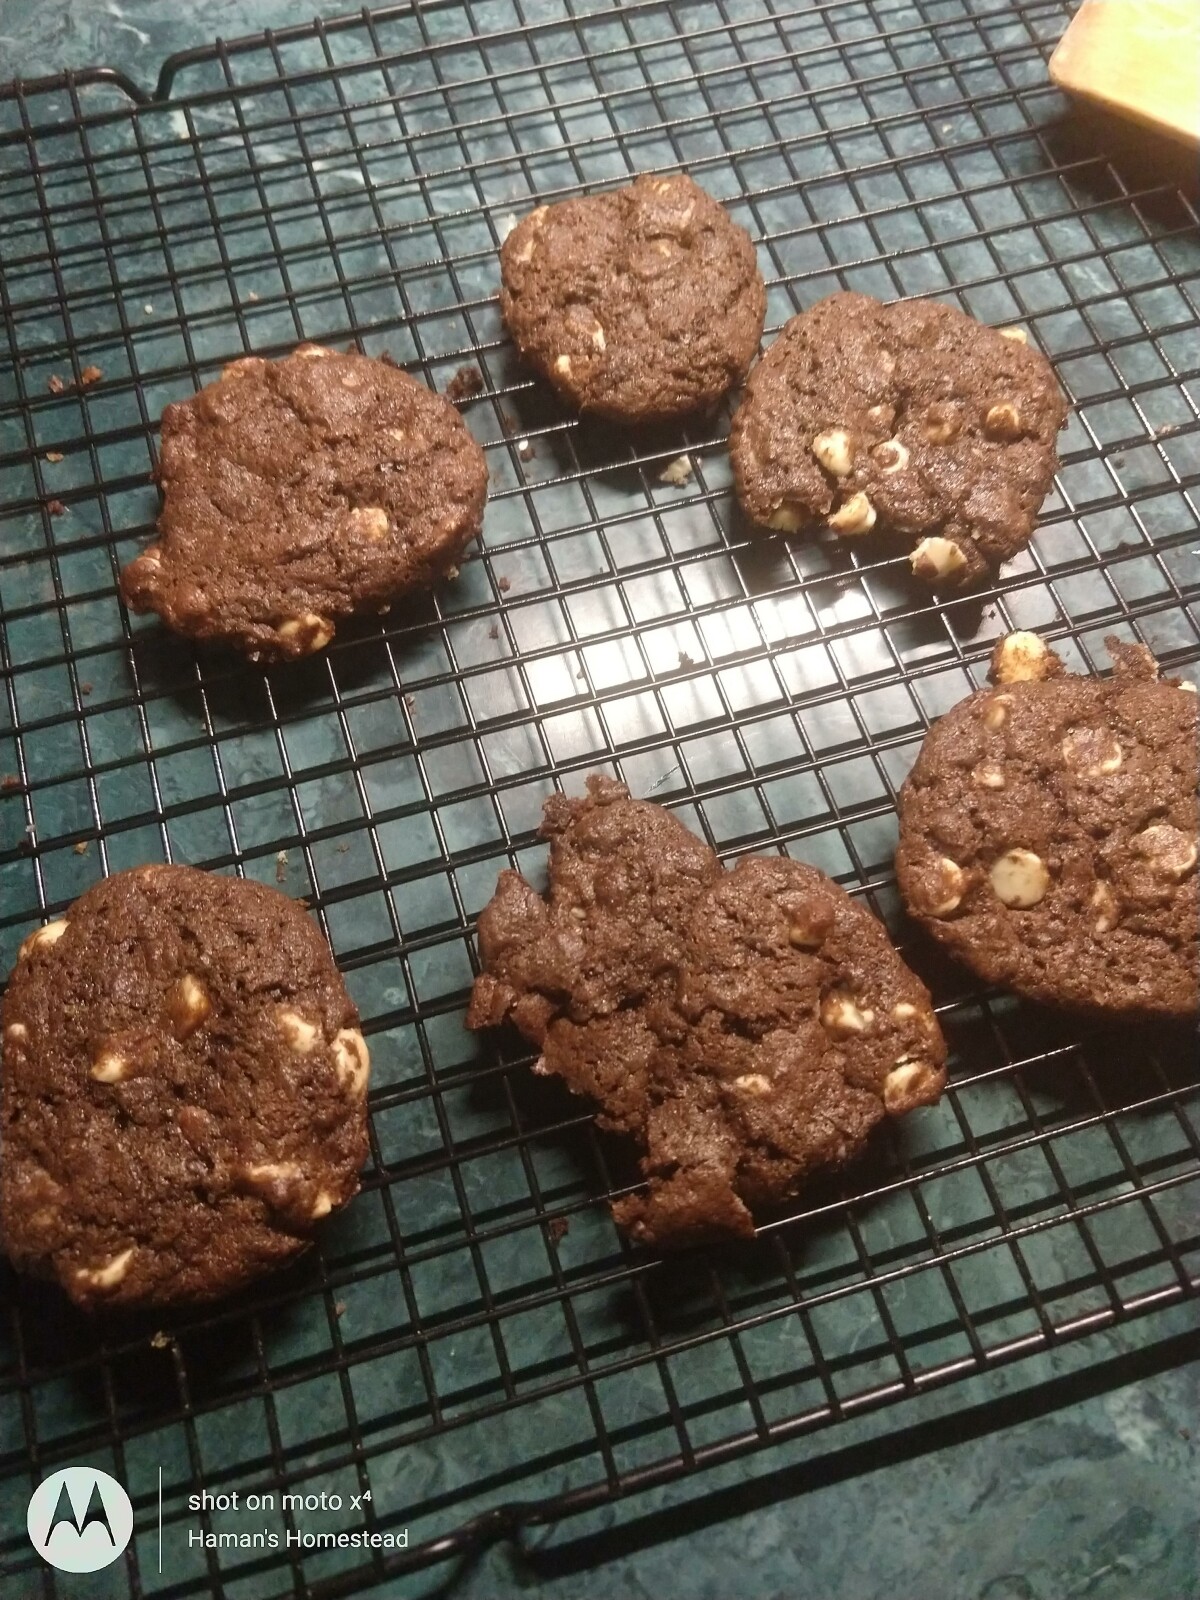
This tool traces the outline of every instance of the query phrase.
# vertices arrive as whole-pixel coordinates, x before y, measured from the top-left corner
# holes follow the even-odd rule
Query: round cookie
[[[1017,329],[994,330],[937,301],[880,302],[858,293],[837,293],[788,321],[751,375],[732,425],[731,452],[738,498],[747,515],[757,524],[791,533],[822,524],[848,539],[878,530],[903,543],[917,577],[936,588],[960,588],[980,582],[1027,544],[1057,465],[1054,440],[1066,417],[1066,405],[1052,368]]]
[[[537,208],[514,227],[501,248],[501,310],[520,353],[571,408],[623,424],[659,423],[709,409],[744,376],[758,348],[765,314],[765,291],[751,239],[708,194],[683,174],[639,178],[629,187]]]
[[[398,596],[452,574],[464,548],[480,531],[488,478],[483,454],[452,404],[387,362],[304,344],[283,360],[246,357],[225,367],[219,380],[163,412],[158,480],[164,492],[158,539],[122,570],[121,593],[132,610],[158,612],[169,628],[196,639],[220,641],[264,662],[291,659],[322,649],[334,637],[337,621],[357,612],[385,612]]]
[[[755,1232],[750,1207],[787,1201],[815,1173],[840,1168],[860,1153],[881,1120],[937,1100],[945,1082],[945,1048],[927,991],[897,956],[881,923],[814,867],[783,857],[747,858],[725,872],[713,852],[666,810],[631,798],[624,785],[593,775],[584,800],[549,799],[541,831],[551,839],[548,903],[515,872],[504,872],[478,924],[483,973],[476,982],[466,1023],[474,1029],[511,1020],[542,1052],[535,1070],[556,1076],[597,1105],[600,1125],[630,1136],[641,1146],[646,1189],[614,1202],[613,1217],[636,1239],[665,1248]]]
[[[1117,673],[1106,679],[1064,674],[1058,657],[1032,634],[1012,634],[996,648],[991,675],[997,688],[974,693],[934,725],[899,796],[900,842],[895,864],[906,907],[943,945],[984,979],[1043,1002],[1112,1015],[1184,1017],[1196,1011],[1198,1000],[1197,796],[1197,697],[1175,681],[1157,679],[1157,667],[1146,649],[1108,640]]]
[[[214,1299],[287,1262],[306,1248],[320,1219],[353,1198],[367,1151],[365,1105],[369,1060],[355,1011],[323,937],[298,903],[262,885],[182,867],[148,866],[119,873],[90,889],[61,917],[26,938],[0,1010],[3,1046],[0,1092],[0,1242],[17,1267],[56,1279],[78,1305],[169,1305]]]

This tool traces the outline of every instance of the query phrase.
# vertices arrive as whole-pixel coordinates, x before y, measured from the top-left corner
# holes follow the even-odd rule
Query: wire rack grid
[[[1191,1049],[1170,1032],[1106,1033],[980,988],[903,929],[891,878],[895,793],[931,720],[979,683],[994,638],[1015,625],[1042,630],[1077,670],[1104,670],[1103,636],[1140,637],[1173,672],[1196,660],[1199,250],[1194,199],[1161,172],[1142,177],[1048,86],[1045,63],[1070,14],[1061,0],[638,3],[595,10],[570,0],[432,0],[191,52],[168,63],[153,97],[103,71],[18,86],[0,100],[0,301],[8,358],[0,373],[0,613],[3,653],[0,957],[103,873],[164,857],[257,877],[306,899],[327,933],[371,1035],[372,1162],[361,1194],[306,1263],[240,1301],[168,1323],[76,1321],[47,1290],[5,1278],[0,1355],[0,1566],[8,1593],[60,1593],[22,1535],[33,1482],[67,1461],[106,1465],[131,1489],[136,1537],[97,1594],[340,1596],[529,1520],[549,1519],[988,1368],[1195,1293],[1200,1225],[1196,1076]],[[542,871],[536,827],[544,797],[600,768],[670,806],[720,852],[795,851],[867,899],[931,983],[954,1058],[944,1103],[904,1122],[869,1166],[762,1227],[753,1245],[662,1263],[620,1240],[604,1203],[630,1176],[579,1103],[528,1073],[520,1046],[463,1032],[475,917],[505,865]],[[751,534],[732,505],[724,413],[667,434],[633,437],[567,417],[519,367],[497,317],[497,245],[529,205],[682,167],[752,231],[769,288],[768,331],[839,284],[886,297],[936,293],[989,323],[1020,324],[1053,360],[1074,407],[1038,537],[989,592],[939,605],[913,590],[902,559]],[[484,535],[458,581],[339,638],[323,658],[268,674],[176,643],[120,607],[116,571],[153,531],[156,419],[241,352],[282,353],[302,338],[386,352],[441,391],[462,364],[478,366],[485,392],[464,409],[492,472]],[[342,1510],[191,1511],[197,1489],[343,1496]],[[360,1529],[409,1538],[408,1549],[309,1548],[302,1533]],[[212,1548],[187,1534],[260,1530],[276,1544]]]

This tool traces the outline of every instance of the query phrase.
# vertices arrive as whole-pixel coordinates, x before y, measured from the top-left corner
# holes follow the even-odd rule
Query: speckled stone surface
[[[501,1546],[467,1567],[390,1580],[370,1592],[396,1600],[447,1594],[467,1600],[503,1600],[528,1593],[558,1600],[776,1600],[1192,1600],[1200,1591],[1196,1506],[1200,1499],[1200,1366],[1195,1307],[1183,1307],[994,1372],[529,1535],[521,1552]],[[101,63],[121,67],[150,88],[165,54],[210,40],[347,11],[310,0],[0,0],[0,73],[30,76]],[[373,1456],[370,1477],[379,1506],[392,1513],[473,1482],[512,1453],[513,1438],[465,1428],[431,1447],[417,1443]],[[284,1446],[319,1464],[323,1436],[344,1425],[346,1397],[336,1379],[324,1377],[277,1391],[270,1408]],[[204,1412],[196,1426],[196,1447],[207,1471],[236,1468],[265,1427],[266,1404],[256,1399]],[[194,1486],[196,1470],[178,1429],[136,1435],[124,1455],[128,1482],[148,1505],[159,1465],[170,1484]],[[578,1391],[500,1420],[530,1455],[588,1432]],[[266,1357],[276,1369],[323,1354],[332,1338],[315,1295],[303,1314],[263,1320]],[[352,1369],[351,1388],[363,1407],[400,1407],[417,1382],[410,1352]],[[31,1397],[41,1440],[67,1435],[86,1396],[64,1376],[39,1386]],[[342,1297],[337,1335],[349,1344],[372,1337],[392,1308],[367,1282]],[[331,1250],[371,1249],[386,1235],[377,1197],[365,1196],[331,1234]],[[58,1592],[72,1600],[113,1600],[130,1592],[121,1565],[92,1578],[63,1579]],[[197,1367],[253,1375],[255,1353],[234,1338],[189,1356]],[[621,1394],[630,1419],[662,1408],[652,1367],[630,1373]],[[310,828],[337,827],[346,796],[334,782],[305,797]],[[203,1581],[204,1562],[182,1549],[179,1522],[168,1530],[167,1566],[173,1579]],[[397,1036],[377,1053],[381,1083],[399,1082],[418,1048]],[[592,1209],[575,1217],[562,1260],[585,1259],[589,1231],[608,1226]],[[397,996],[374,971],[355,991],[365,1013],[397,1007]],[[385,1153],[397,1159],[429,1132],[409,1122],[401,1130],[380,1121]],[[239,1600],[278,1593],[288,1577],[277,1570],[267,1579],[242,1578],[225,1591]],[[433,1211],[446,1201],[433,1179],[411,1183],[400,1204]],[[131,1389],[147,1405],[166,1381],[149,1361],[132,1376]],[[515,1493],[549,1492],[570,1478],[569,1458]],[[292,824],[273,813],[274,794],[263,794],[258,825],[265,841]],[[27,1421],[0,1413],[0,1449],[19,1449]],[[471,1367],[470,1340],[445,1341],[448,1371]],[[489,1108],[482,1102],[453,1110],[469,1133],[486,1125]],[[457,1285],[417,1281],[421,1301],[452,1303]],[[10,1533],[24,1513],[23,1498],[0,1500],[0,1524]],[[463,1513],[439,1509],[419,1531],[432,1534]],[[459,1034],[438,1034],[447,1060],[462,1060]],[[153,846],[135,832],[117,838],[140,857]],[[143,1572],[153,1572],[154,1546],[138,1534]],[[845,1341],[869,1347],[873,1331],[866,1320]],[[172,737],[193,732],[182,710],[173,710]],[[96,864],[66,851],[66,867],[79,874]],[[394,737],[384,707],[378,711],[380,744]],[[387,778],[401,800],[406,780],[398,764]],[[946,1186],[940,1218],[954,1219],[955,1196]],[[671,1447],[660,1435],[649,1440],[645,1460]],[[997,1127],[1003,1123],[1005,1088],[993,1090]],[[889,1222],[880,1209],[871,1221],[886,1243]],[[42,821],[49,835],[75,824],[61,818]],[[729,1414],[717,1412],[712,1436],[730,1430]],[[312,760],[326,759],[314,728]],[[197,836],[199,858],[215,849]],[[472,1510],[497,1498],[487,1489]],[[348,872],[354,853],[333,863]]]

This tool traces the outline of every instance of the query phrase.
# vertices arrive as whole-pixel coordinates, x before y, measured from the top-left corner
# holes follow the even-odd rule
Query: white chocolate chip
[[[817,434],[812,441],[812,451],[821,466],[832,475],[839,478],[847,477],[852,470],[854,457],[853,442],[850,435],[845,429],[835,428]]]
[[[860,1008],[850,995],[833,991],[822,1001],[820,1009],[820,1021],[827,1031],[836,1037],[846,1037],[866,1031],[874,1019],[874,1012],[868,1008]]]
[[[1097,935],[1109,932],[1117,925],[1119,918],[1119,904],[1109,884],[1102,880],[1096,883],[1089,900],[1089,906],[1096,914],[1093,925],[1094,931]]]
[[[590,335],[591,341],[594,347],[599,351],[603,352],[606,348],[606,337],[603,327],[597,322]]]
[[[4,1032],[4,1040],[11,1046],[18,1045],[28,1039],[28,1030],[25,1024],[17,1021],[6,1026]]]
[[[928,907],[928,914],[940,918],[948,916],[956,910],[961,903],[965,887],[966,879],[964,872],[952,859],[943,856],[939,858],[938,865],[939,878],[935,893],[937,897],[933,904]]]
[[[914,574],[928,581],[936,581],[953,576],[966,566],[967,560],[961,548],[954,541],[938,536],[923,538],[911,553],[910,560]]]
[[[755,1097],[761,1097],[771,1092],[771,1081],[763,1074],[745,1074],[733,1079],[734,1086],[743,1092]]]
[[[357,1099],[365,1095],[369,1078],[370,1060],[368,1048],[361,1032],[356,1029],[342,1029],[335,1037],[332,1048],[334,1064],[340,1087]]]
[[[273,1184],[280,1181],[296,1181],[302,1176],[301,1168],[294,1162],[282,1162],[260,1163],[248,1165],[244,1170],[244,1176],[254,1184]]]
[[[1006,782],[1003,770],[996,762],[981,762],[974,768],[971,775],[973,784],[978,787],[994,790],[999,790],[1005,788]]]
[[[866,413],[866,417],[873,427],[884,429],[891,429],[895,419],[895,408],[888,404],[882,403],[871,406]]]
[[[571,363],[569,355],[563,354],[557,357],[554,363],[554,370],[562,375],[566,376],[571,373]]]
[[[388,531],[389,519],[386,511],[380,507],[355,507],[350,511],[347,521],[348,530],[356,536],[372,541],[380,540]]]
[[[333,1208],[334,1198],[327,1190],[320,1190],[313,1203],[310,1214],[314,1220],[329,1214]]]
[[[899,1114],[919,1104],[929,1103],[940,1095],[941,1074],[926,1061],[906,1060],[898,1063],[886,1076],[883,1087],[883,1099],[886,1110],[892,1114]]]
[[[64,918],[51,922],[36,930],[23,941],[19,948],[18,959],[23,959],[35,951],[47,949],[55,945],[67,930],[68,920]]]
[[[256,357],[239,358],[221,368],[221,380],[235,380],[249,375],[265,366],[263,359]]]
[[[1039,903],[1045,895],[1050,883],[1050,874],[1041,858],[1031,851],[1018,847],[1006,852],[993,863],[989,875],[992,887],[998,899],[1012,909],[1027,909]]]
[[[912,1020],[918,1013],[918,1008],[909,1002],[901,1002],[894,1006],[891,1013],[893,1020],[900,1021]]]
[[[298,1054],[309,1055],[321,1040],[320,1029],[295,1011],[283,1009],[277,1013],[277,1021],[285,1040],[292,1051]]]
[[[1187,680],[1183,680],[1178,683],[1177,687],[1181,690],[1188,693],[1197,694],[1198,690],[1196,684]]]
[[[905,469],[909,463],[910,454],[906,446],[899,439],[890,439],[875,446],[871,452],[872,460],[883,475],[892,475]]]
[[[161,568],[161,547],[157,545],[150,545],[136,558],[137,564],[155,569]]]
[[[297,347],[293,354],[303,359],[320,359],[328,357],[333,353],[323,347],[309,343],[305,343]]]
[[[1028,343],[1028,336],[1024,329],[1016,327],[1008,327],[997,330],[1001,337],[1024,345]]]
[[[212,1001],[200,980],[192,974],[184,974],[172,987],[167,998],[166,1007],[175,1038],[181,1041],[185,1040],[202,1025],[212,1012]]]
[[[354,367],[342,373],[339,381],[342,387],[351,390],[361,387],[364,381],[364,374]]]
[[[962,422],[957,408],[948,404],[936,403],[928,408],[922,423],[922,432],[929,443],[936,445],[942,445],[951,442],[961,430]]]
[[[104,1290],[116,1287],[127,1275],[136,1249],[131,1246],[98,1267],[75,1269],[74,1279],[81,1288]]]
[[[795,948],[809,950],[819,949],[823,945],[826,931],[807,923],[793,921],[788,928],[788,941]]]
[[[277,631],[280,639],[299,642],[302,654],[313,653],[325,647],[334,638],[334,627],[330,621],[314,613],[308,612],[298,617],[289,619],[279,625]]]
[[[848,536],[867,533],[875,526],[876,512],[866,494],[860,491],[850,497],[834,512],[827,519],[829,527],[842,536]]]
[[[1027,631],[1015,631],[1002,640],[993,654],[992,673],[994,681],[1004,684],[1026,681],[1040,681],[1048,677],[1052,663],[1051,653],[1043,641],[1034,633]]]
[[[389,428],[387,431],[388,435],[394,442],[399,443],[406,442],[408,436],[405,430],[397,428]]]
[[[1197,863],[1197,843],[1195,838],[1169,824],[1155,824],[1142,831],[1130,841],[1132,849],[1147,859],[1152,867],[1161,874],[1179,882],[1190,873]]]
[[[1120,742],[1110,730],[1077,728],[1069,731],[1062,740],[1061,749],[1064,762],[1068,767],[1078,769],[1085,777],[1092,778],[1110,775],[1122,769],[1123,757]]]
[[[658,475],[658,482],[676,487],[681,487],[687,483],[693,475],[693,467],[690,457],[685,454],[673,459]]]
[[[1010,402],[1006,401],[991,406],[984,417],[984,431],[991,438],[999,440],[1010,441],[1017,439],[1023,431],[1020,414],[1016,406]]]
[[[785,502],[776,507],[766,520],[766,526],[777,531],[796,532],[803,526],[803,519],[799,510]]]
[[[104,1049],[97,1055],[90,1068],[90,1076],[97,1081],[104,1083],[114,1083],[124,1081],[130,1074],[131,1069],[129,1061],[117,1051],[112,1049]]]
[[[983,719],[986,726],[994,731],[1000,729],[1007,722],[1010,710],[1013,703],[1013,697],[1006,694],[996,694],[989,697],[984,706]]]

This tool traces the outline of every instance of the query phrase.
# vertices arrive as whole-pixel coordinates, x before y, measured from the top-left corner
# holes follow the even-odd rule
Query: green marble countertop
[[[403,1597],[448,1592],[475,1600],[528,1593],[579,1600],[787,1597],[791,1600],[1184,1600],[1200,1594],[1197,1506],[1200,1502],[1200,1347],[1194,1307],[1183,1306],[814,1436],[532,1535],[522,1551],[499,1547],[459,1570],[437,1569],[374,1591]],[[103,64],[122,68],[150,87],[164,55],[211,40],[341,13],[346,7],[300,0],[0,0],[0,77]]]

